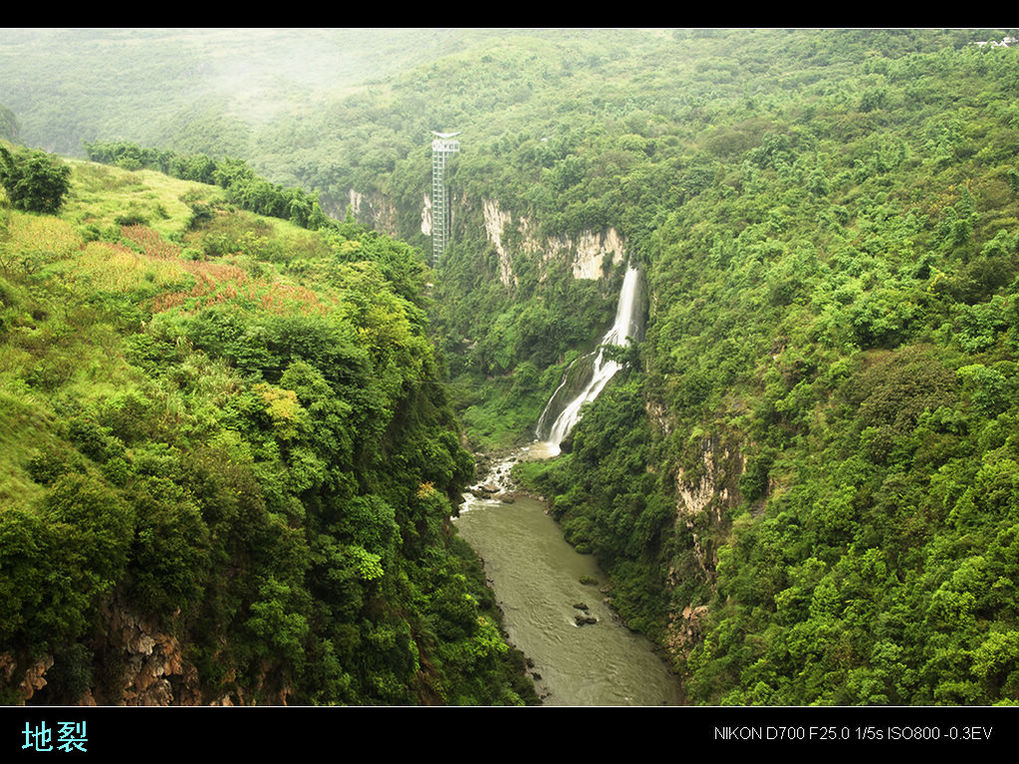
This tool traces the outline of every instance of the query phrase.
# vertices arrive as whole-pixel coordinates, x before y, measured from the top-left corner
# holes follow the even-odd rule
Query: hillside
[[[0,207],[0,542],[0,658],[3,702],[132,704],[399,703],[522,703],[535,697],[518,661],[500,636],[497,613],[474,554],[453,535],[447,522],[473,469],[442,388],[439,362],[427,335],[421,253],[354,224],[333,224],[314,232],[235,209],[217,187],[176,180],[146,169],[132,172],[74,160],[68,195],[57,216]]]
[[[748,114],[701,131],[684,163],[699,185],[678,192],[676,207],[656,211],[654,229],[639,251],[648,268],[652,305],[640,366],[594,405],[575,433],[574,452],[538,479],[570,539],[597,554],[617,578],[616,602],[628,618],[669,646],[696,702],[739,704],[984,704],[1019,701],[1015,544],[1019,506],[1016,484],[1017,348],[1017,125],[1010,91],[1018,69],[1015,49],[948,48],[936,52],[865,59],[849,69],[855,79],[817,80],[828,95],[798,93],[751,119]]]
[[[550,467],[528,467],[529,479],[547,495],[569,541],[597,555],[615,580],[614,602],[629,623],[667,646],[694,702],[784,704],[993,703],[1019,700],[1015,550],[1016,379],[1017,125],[1011,95],[1019,65],[1014,47],[969,44],[1005,35],[863,30],[845,33],[723,32],[659,38],[645,44],[673,52],[641,71],[632,52],[571,65],[574,48],[530,59],[533,40],[463,56],[430,70],[448,91],[472,94],[460,113],[434,123],[465,130],[452,181],[456,241],[436,273],[437,323],[460,381],[458,403],[475,438],[493,437],[488,420],[531,422],[575,349],[585,348],[604,330],[619,274],[618,249],[647,268],[651,302],[648,331],[630,369],[588,411],[574,435],[573,451]],[[373,182],[395,204],[395,228],[409,233],[421,205],[401,189],[423,166],[424,150]],[[622,241],[596,280],[575,277],[585,236],[605,242],[612,233]],[[556,89],[534,87],[530,98],[509,98],[512,85],[551,60],[561,62]]]
[[[359,92],[365,84],[460,49],[466,39],[492,36],[483,30],[347,29],[174,28],[114,29],[7,28],[0,31],[0,102],[20,115],[25,143],[68,156],[83,156],[83,141],[122,139],[174,150],[229,154],[251,160],[249,149],[261,126],[283,115],[314,112],[325,100]]]
[[[312,484],[318,496],[359,486],[398,513],[422,501],[414,492],[430,482],[444,507],[470,472],[470,459],[450,437],[454,410],[474,451],[500,452],[530,440],[539,413],[574,358],[592,347],[610,324],[626,262],[641,266],[649,288],[646,336],[619,356],[628,366],[586,410],[562,457],[516,468],[521,481],[545,495],[569,542],[597,557],[613,580],[612,601],[627,623],[662,645],[694,704],[1013,704],[1019,702],[1019,310],[1019,106],[1019,47],[999,43],[1016,30],[628,30],[481,30],[451,37],[419,60],[406,59],[353,93],[311,89],[301,107],[243,124],[233,142],[185,141],[186,126],[160,144],[141,132],[94,135],[99,151],[121,138],[193,155],[195,167],[233,153],[278,183],[299,188],[324,211],[399,237],[401,245],[349,222],[315,233],[274,221],[272,237],[245,215],[222,208],[206,220],[209,198],[124,196],[82,211],[90,183],[107,193],[157,175],[82,164],[62,218],[38,218],[63,232],[16,276],[25,282],[90,266],[75,253],[113,241],[146,255],[130,211],[181,249],[166,274],[152,266],[126,288],[142,306],[164,294],[158,309],[116,309],[89,348],[130,344],[112,354],[80,349],[71,330],[33,347],[31,323],[56,320],[61,297],[11,281],[10,360],[26,392],[75,374],[155,395],[111,362],[122,353],[128,370],[194,350],[225,379],[259,378],[269,433],[292,402],[313,414],[287,364],[309,363],[348,405],[381,414],[383,423],[338,411],[341,477]],[[339,330],[338,342],[371,373],[331,379],[315,349],[293,350],[272,320],[226,318],[212,301],[211,266],[237,268],[251,283],[268,277],[296,303],[333,300],[359,331]],[[432,272],[417,264],[430,239],[430,131],[459,130],[462,149],[449,165],[453,242]],[[217,403],[202,414],[250,440],[244,458],[310,477],[325,474],[318,461],[295,461],[286,434],[254,436]],[[82,412],[48,391],[39,404],[10,409],[12,441],[45,443]],[[64,135],[0,92],[11,135]],[[45,506],[51,488],[22,466],[5,490],[28,506]],[[402,447],[400,489],[386,486],[372,432]],[[224,306],[274,299],[225,270],[212,281],[236,284]],[[367,633],[333,632],[330,650],[380,644]],[[87,453],[69,429],[57,445],[107,466],[115,451]],[[177,414],[181,436],[195,443],[205,420]],[[133,435],[100,418],[101,433],[130,449]],[[393,426],[426,428],[418,441],[388,438]],[[37,218],[8,211],[10,235],[30,241],[18,226]],[[385,280],[357,259],[369,251],[385,270]],[[221,104],[206,125],[237,119]],[[448,402],[432,383],[448,376]],[[417,665],[436,666],[437,645]],[[190,391],[178,370],[172,390]],[[34,463],[26,450],[11,466]],[[479,689],[463,698],[487,703]]]

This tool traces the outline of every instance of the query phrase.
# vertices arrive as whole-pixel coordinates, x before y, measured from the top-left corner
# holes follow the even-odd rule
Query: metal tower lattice
[[[433,131],[435,137],[432,144],[432,225],[431,233],[433,254],[432,259],[432,267],[436,266],[448,243],[450,236],[450,207],[444,180],[444,173],[448,156],[461,150],[459,141],[453,139],[461,133],[441,133]]]

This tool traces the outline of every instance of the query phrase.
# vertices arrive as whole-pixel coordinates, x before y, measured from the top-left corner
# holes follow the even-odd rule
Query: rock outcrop
[[[583,279],[597,279],[603,276],[607,257],[613,265],[621,265],[626,259],[625,244],[615,228],[609,228],[602,232],[585,231],[575,238],[565,236],[544,238],[538,235],[537,226],[529,219],[521,217],[516,221],[516,229],[520,237],[519,250],[536,258],[543,267],[553,260],[569,258],[574,278]],[[499,256],[500,280],[506,287],[517,281],[513,273],[511,255],[504,244],[506,230],[514,225],[512,213],[501,210],[497,201],[486,199],[483,203],[484,223],[487,237]]]
[[[375,193],[365,194],[350,188],[349,193],[349,205],[355,219],[375,229],[391,235],[397,235],[397,210],[393,203],[386,197],[381,194]],[[342,220],[345,216],[345,211],[328,210],[331,214]]]
[[[676,479],[676,501],[677,521],[685,524],[693,536],[694,555],[702,576],[713,586],[718,559],[716,543],[728,533],[727,511],[740,502],[738,480],[745,468],[744,460],[737,447],[723,444],[719,438],[713,437],[702,440],[700,463],[693,469],[678,469]],[[688,603],[669,614],[665,643],[670,652],[676,657],[686,657],[699,639],[701,619],[708,609],[704,604]],[[678,571],[670,569],[667,579],[668,586],[679,585]]]
[[[489,240],[495,248],[499,258],[499,278],[505,287],[517,282],[513,275],[510,257],[502,242],[502,237],[505,227],[511,223],[512,217],[509,212],[502,212],[499,208],[498,202],[493,200],[483,200],[483,210],[486,233]]]
[[[54,661],[51,656],[46,656],[25,666],[20,666],[14,656],[9,653],[0,653],[0,684],[12,688],[18,703],[23,704],[30,700],[37,692],[47,685],[45,673],[52,666]]]
[[[121,705],[193,705],[203,703],[196,668],[184,659],[179,640],[157,627],[156,623],[141,618],[127,610],[116,607],[111,609],[105,649],[119,659],[116,663],[123,666],[116,681],[107,682],[112,689],[109,697],[99,698],[104,704]]]

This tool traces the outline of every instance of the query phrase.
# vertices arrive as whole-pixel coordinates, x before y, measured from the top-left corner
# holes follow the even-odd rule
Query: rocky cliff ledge
[[[574,238],[565,236],[544,238],[537,235],[537,227],[529,218],[519,217],[514,225],[512,213],[501,210],[497,201],[485,199],[483,203],[484,222],[487,236],[499,256],[500,279],[504,285],[509,286],[516,281],[512,271],[511,254],[503,243],[507,229],[515,229],[520,238],[519,249],[545,265],[552,260],[567,257],[571,263],[574,279],[597,279],[603,276],[606,258],[611,258],[612,265],[620,265],[626,260],[625,243],[614,227],[601,232],[586,231]]]

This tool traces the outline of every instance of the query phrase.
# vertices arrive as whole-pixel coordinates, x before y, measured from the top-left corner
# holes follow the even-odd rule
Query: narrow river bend
[[[591,555],[580,555],[564,540],[558,524],[545,513],[543,504],[530,498],[517,498],[511,503],[467,496],[456,522],[459,534],[483,557],[486,574],[502,609],[509,639],[533,661],[536,686],[544,704],[583,706],[633,705],[655,706],[681,703],[679,684],[655,653],[649,640],[626,629],[604,600],[606,595],[599,590],[608,582]],[[577,617],[597,620],[578,626]]]

